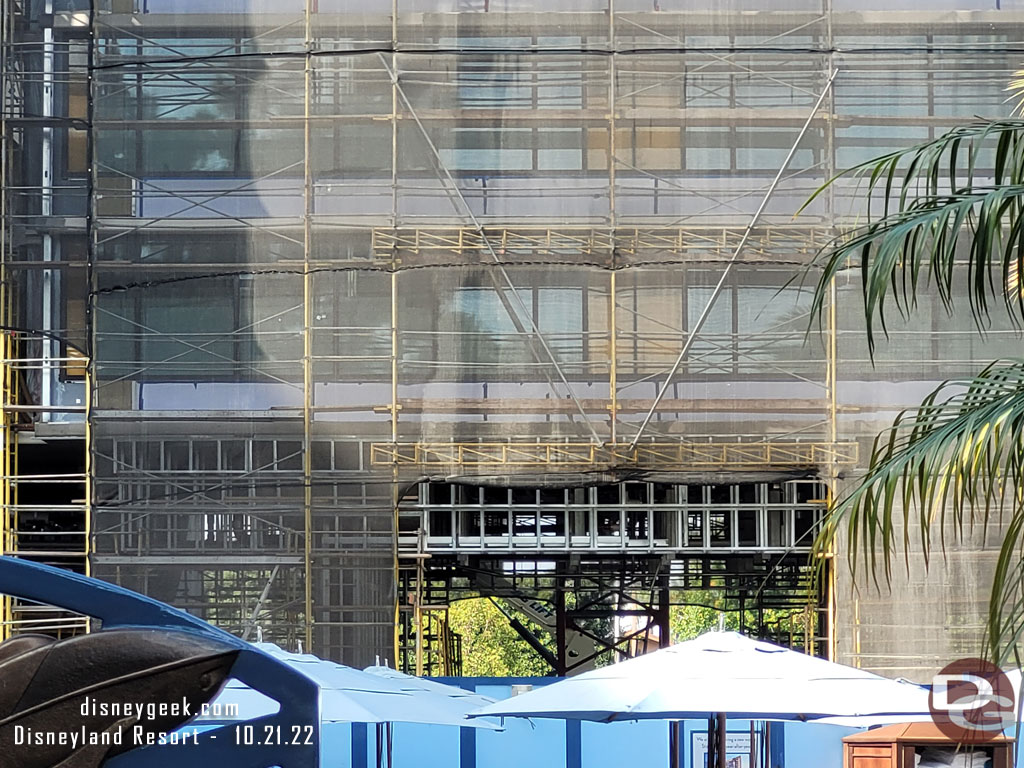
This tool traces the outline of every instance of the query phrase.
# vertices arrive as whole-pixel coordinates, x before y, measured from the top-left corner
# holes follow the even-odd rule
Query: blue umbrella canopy
[[[367,723],[412,723],[476,727],[499,729],[495,723],[466,719],[467,713],[493,703],[493,699],[471,693],[462,689],[416,678],[383,667],[374,667],[364,671],[306,654],[290,653],[270,643],[254,644],[262,651],[283,661],[317,684],[320,689],[320,714],[322,723],[354,722]],[[277,711],[278,703],[237,680],[230,680],[221,692],[211,703],[211,716],[197,719],[199,723],[232,722],[260,717]],[[224,717],[217,712],[237,712],[237,716]]]
[[[452,700],[452,706],[456,706],[459,712],[467,713],[496,702],[495,700],[458,687],[444,684],[423,678],[412,676],[384,666],[377,665],[368,667],[363,672],[390,680],[400,687],[405,691],[418,695],[439,696]],[[458,723],[462,725],[469,725],[472,721]]]

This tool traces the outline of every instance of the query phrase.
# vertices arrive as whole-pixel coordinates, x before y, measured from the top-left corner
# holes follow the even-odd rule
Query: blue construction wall
[[[627,722],[608,724],[538,719],[531,721],[509,718],[502,733],[478,729],[398,724],[394,726],[394,768],[523,768],[657,768],[668,765],[669,724],[664,721]],[[772,723],[772,768],[842,768],[842,738],[857,729],[799,723]],[[376,761],[376,740],[374,726],[340,724],[324,727],[323,766],[345,765],[350,759],[352,768],[374,768]],[[497,699],[509,698],[513,685],[547,685],[556,678],[448,678],[439,680]],[[682,768],[705,768],[698,754],[699,765],[694,764],[693,733],[706,733],[706,723],[686,722],[682,724]],[[750,722],[739,720],[730,722],[728,731],[749,734]]]

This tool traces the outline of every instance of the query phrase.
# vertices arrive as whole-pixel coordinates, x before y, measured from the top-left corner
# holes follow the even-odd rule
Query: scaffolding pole
[[[527,307],[485,231],[448,169],[430,136],[400,84],[397,71],[389,68],[388,73],[391,77],[394,90],[412,117],[430,150],[432,158],[447,184],[459,201],[483,243],[485,250],[497,268],[505,289],[498,287],[497,294],[505,307],[507,314],[519,333],[526,333],[522,317],[528,318],[530,339],[538,342],[554,369],[566,392],[575,405],[595,444],[603,442],[590,419],[580,404],[579,399],[568,380],[557,357],[545,339],[531,310]],[[515,304],[509,306],[505,292],[507,288]],[[552,391],[557,395],[557,391],[552,385]]]
[[[829,92],[839,69],[833,69],[824,87],[782,164],[747,227],[741,240],[723,271],[721,276],[705,306],[690,332],[681,350],[658,392],[650,409],[644,418],[630,444],[630,448],[635,448],[654,415],[660,402],[669,388],[676,373],[708,318],[731,270],[732,266],[736,263],[750,234],[760,217],[796,151],[800,142],[814,119],[820,106]]]

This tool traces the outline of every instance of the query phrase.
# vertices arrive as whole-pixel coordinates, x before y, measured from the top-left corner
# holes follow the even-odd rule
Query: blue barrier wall
[[[563,768],[656,768],[668,765],[669,725],[664,721],[623,722],[610,724],[540,719],[533,720],[507,719],[502,733],[478,729],[402,724],[394,725],[394,764],[396,768]],[[772,768],[842,768],[842,738],[858,729],[803,723],[771,723]],[[376,760],[376,739],[374,726],[340,724],[324,728],[323,745],[323,766],[346,765],[350,757],[352,768],[374,768]],[[496,699],[509,698],[514,685],[547,685],[557,678],[443,678],[438,681],[462,687]],[[682,724],[682,768],[704,768],[702,751],[694,749],[695,739],[706,738],[707,727],[705,723],[687,721]],[[749,736],[750,721],[730,721],[729,734]]]

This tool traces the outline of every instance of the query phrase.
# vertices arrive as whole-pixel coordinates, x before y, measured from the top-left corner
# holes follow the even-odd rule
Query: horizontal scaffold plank
[[[372,247],[378,258],[397,252],[416,253],[434,251],[456,252],[525,251],[540,253],[553,250],[589,254],[615,250],[623,255],[649,251],[682,252],[736,248],[746,235],[745,228],[721,226],[666,228],[657,227],[608,230],[596,228],[483,228],[375,228],[372,234]],[[790,249],[815,251],[833,235],[826,228],[817,226],[767,226],[755,228],[747,239],[747,247],[752,250]]]
[[[550,467],[556,469],[626,465],[646,469],[732,469],[762,467],[813,467],[825,464],[854,465],[858,459],[858,445],[854,442],[715,442],[699,443],[673,442],[643,443],[633,446],[627,443],[606,444],[562,442],[490,442],[442,443],[438,442],[376,443],[371,446],[371,458],[374,465],[405,465],[421,467]]]
[[[407,398],[399,400],[399,409],[404,413],[431,414],[485,414],[489,415],[578,413],[580,408],[589,413],[608,413],[611,409],[611,400],[584,398],[577,402],[564,398]],[[805,413],[825,413],[830,404],[825,399],[736,398],[676,399],[666,398],[658,402],[657,413],[692,412]],[[372,409],[381,412],[391,410],[389,405],[350,404],[317,406],[310,409],[318,413],[364,412]],[[646,413],[654,403],[653,399],[622,399],[615,402],[618,413]],[[282,406],[274,410],[302,411],[301,406]],[[856,407],[842,406],[837,409],[844,412],[858,412]]]

